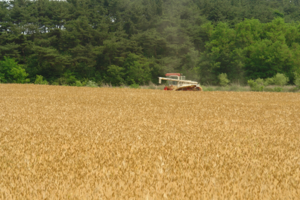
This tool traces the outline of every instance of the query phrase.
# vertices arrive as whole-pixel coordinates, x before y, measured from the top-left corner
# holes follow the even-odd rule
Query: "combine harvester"
[[[160,85],[162,80],[166,80],[167,81],[169,86],[167,86],[163,89],[165,90],[182,91],[202,91],[202,89],[198,83],[198,82],[193,81],[189,80],[185,80],[185,76],[181,76],[183,75],[179,73],[167,73],[165,76],[167,77],[159,77],[159,83]]]

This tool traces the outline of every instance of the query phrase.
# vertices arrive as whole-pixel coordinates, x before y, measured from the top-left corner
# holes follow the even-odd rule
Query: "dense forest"
[[[218,74],[226,73],[231,82],[247,83],[249,79],[265,78],[272,77],[278,73],[286,74],[292,84],[296,74],[300,74],[300,0],[122,0],[76,0],[58,1],[40,0],[34,1],[22,0],[0,1],[0,82],[33,82],[42,76],[50,84],[71,85],[78,81],[84,82],[91,80],[97,83],[109,83],[113,85],[147,84],[151,81],[157,83],[157,76],[163,76],[167,72],[181,72],[189,79],[198,81],[202,84],[218,84]]]

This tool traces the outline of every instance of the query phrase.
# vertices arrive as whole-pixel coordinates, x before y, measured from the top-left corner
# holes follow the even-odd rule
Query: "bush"
[[[230,82],[228,78],[227,79],[227,74],[226,73],[222,73],[218,75],[219,83],[221,86],[227,86],[229,83]]]
[[[65,82],[63,84],[71,85],[75,85],[77,80],[73,72],[67,70],[63,75],[62,80],[63,81]]]
[[[265,86],[265,81],[263,79],[259,78],[258,78],[254,81],[260,86]]]
[[[274,85],[276,85],[283,86],[287,84],[289,80],[290,79],[283,74],[278,73],[273,77],[273,81]]]
[[[59,85],[59,83],[57,82],[52,82],[51,85]]]
[[[0,61],[0,81],[6,83],[27,83],[31,81],[27,78],[26,78],[28,75],[22,65],[19,65],[14,59],[4,56],[4,60]]]
[[[76,82],[77,80],[73,72],[67,71],[62,75],[63,76],[59,78],[54,81],[56,82],[60,85],[66,86],[67,85],[76,86]]]
[[[69,85],[66,78],[62,77],[59,78],[54,81],[58,83],[58,85]]]
[[[4,73],[0,73],[0,83],[5,81],[5,77]]]
[[[81,82],[82,86],[86,86],[89,80],[85,78],[86,79],[81,80]]]
[[[260,81],[257,82],[251,79],[249,81],[248,79],[248,84],[250,87],[252,92],[253,91],[263,91],[264,90],[264,86],[262,85],[261,84]],[[259,82],[260,84],[258,84]]]
[[[36,79],[34,83],[34,84],[47,85],[48,85],[48,82],[45,80],[43,80],[43,76],[41,75],[36,75]]]
[[[88,87],[97,87],[98,86],[97,83],[91,80],[89,80],[86,85]]]
[[[136,88],[134,89],[140,88],[139,84],[133,83],[135,84],[131,84],[130,87],[131,88]]]
[[[294,84],[295,84],[297,88],[300,88],[300,77],[298,77],[294,80]]]
[[[108,65],[107,76],[105,78],[105,82],[110,83],[114,86],[120,85],[125,82],[123,78],[124,76],[125,78],[125,75],[124,68],[114,65],[110,65],[109,67]]]
[[[76,81],[75,84],[77,87],[81,87],[82,85],[81,81]]]
[[[282,92],[283,88],[279,87],[275,87],[274,90],[276,92]]]
[[[265,84],[263,85],[267,86],[275,84],[274,83],[274,82],[273,78],[268,78],[266,79],[265,80]]]
[[[300,89],[300,74],[296,72],[294,72],[294,84],[295,84],[297,89]]]

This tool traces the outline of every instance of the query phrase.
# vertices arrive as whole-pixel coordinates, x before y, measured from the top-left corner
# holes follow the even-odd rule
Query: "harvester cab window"
[[[168,84],[171,85],[177,86],[176,85],[179,83],[177,81],[168,81]],[[170,76],[167,78],[176,79],[177,79],[178,81],[179,77],[180,76]]]

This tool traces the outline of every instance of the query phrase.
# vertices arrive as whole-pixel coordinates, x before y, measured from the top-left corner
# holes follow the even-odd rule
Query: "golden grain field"
[[[216,92],[178,92],[140,89],[100,88],[79,88],[73,87],[0,84],[0,199],[181,199],[300,199],[300,94],[292,93]]]

